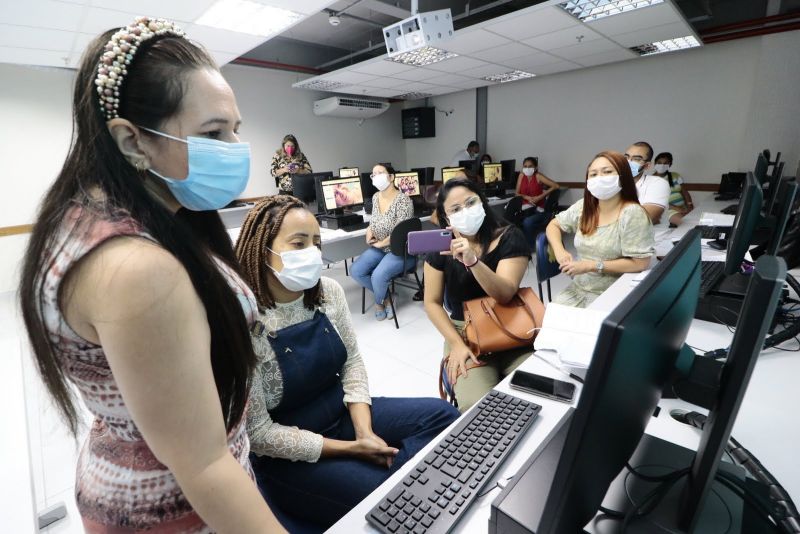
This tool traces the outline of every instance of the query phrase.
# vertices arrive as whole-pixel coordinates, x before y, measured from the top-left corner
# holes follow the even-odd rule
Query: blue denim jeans
[[[360,459],[344,457],[322,458],[316,462],[296,462],[251,454],[250,457],[259,488],[289,531],[313,531],[316,526],[320,533],[335,523],[382,483],[458,417],[459,411],[445,401],[435,398],[388,398],[378,397],[372,399],[372,425],[374,433],[399,450],[390,469]],[[355,439],[355,432],[348,413],[341,418],[338,425],[330,431],[324,433],[324,437],[347,441]]]
[[[357,283],[368,290],[373,292],[376,304],[382,305],[386,298],[390,281],[395,277],[413,268],[417,261],[412,257],[406,259],[405,269],[403,263],[403,258],[389,252],[385,252],[374,247],[370,247],[356,259],[351,268],[351,275]]]
[[[551,217],[549,213],[545,212],[538,212],[535,207],[525,211],[532,211],[531,215],[524,214],[523,217],[526,217],[522,221],[522,229],[526,239],[532,252],[536,247],[536,238],[539,233],[544,230],[546,223],[548,223]]]

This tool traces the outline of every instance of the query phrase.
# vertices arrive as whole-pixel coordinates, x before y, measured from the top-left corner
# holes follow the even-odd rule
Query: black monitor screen
[[[379,190],[373,185],[371,177],[371,173],[365,172],[361,174],[361,182],[362,192],[364,199],[372,199],[373,195]]]
[[[507,183],[516,183],[515,168],[516,160],[501,160],[502,172],[502,180]]]
[[[458,162],[459,167],[461,167],[469,174],[476,175],[478,170],[478,160],[462,160]]]
[[[317,211],[321,213],[325,211],[324,199],[321,193],[321,182],[333,178],[333,173],[329,171],[324,172],[318,172],[305,175],[309,180],[313,180],[315,187],[315,193],[317,205]]]
[[[765,195],[764,204],[764,216],[767,217],[771,215],[774,207],[782,176],[784,167],[784,162],[781,162],[775,166],[765,185],[768,187]]]
[[[780,184],[780,188],[777,194],[776,206],[778,206],[776,220],[767,248],[766,253],[772,255],[777,255],[781,245],[785,231],[792,214],[797,193],[798,185],[795,181],[785,181]]]
[[[292,195],[307,204],[315,203],[316,197],[316,193],[315,174],[296,174],[292,176]]]
[[[738,206],[730,236],[727,243],[727,251],[724,274],[729,275],[738,273],[742,262],[749,248],[753,234],[761,219],[761,211],[763,195],[761,188],[752,173],[748,173],[743,186],[741,199]]]

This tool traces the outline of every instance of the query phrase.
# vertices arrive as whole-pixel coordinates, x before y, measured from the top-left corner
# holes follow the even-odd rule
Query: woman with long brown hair
[[[283,139],[280,147],[273,156],[270,169],[271,174],[274,178],[280,194],[292,194],[293,188],[292,179],[295,174],[307,174],[313,172],[310,164],[305,154],[301,151],[299,143],[296,137],[291,134],[286,134]]]
[[[548,225],[546,231],[547,237],[562,271],[572,277],[574,281],[553,301],[562,304],[585,308],[623,273],[641,272],[649,266],[654,250],[653,229],[647,214],[638,202],[636,188],[628,163],[622,154],[614,151],[604,151],[594,157],[586,172],[586,187],[583,198],[555,217]],[[579,258],[575,258],[564,248],[562,237],[563,232],[575,234],[575,245]]]
[[[238,274],[232,246],[217,211],[239,195],[248,181],[250,146],[238,140],[240,118],[234,94],[207,52],[184,37],[183,31],[169,21],[139,17],[132,25],[103,33],[88,46],[76,76],[73,104],[75,126],[72,146],[63,167],[40,208],[25,257],[20,290],[21,307],[40,375],[73,434],[79,432],[75,390],[95,419],[77,464],[76,499],[85,530],[90,533],[151,532],[155,533],[284,532],[253,483],[245,416],[249,382],[256,360],[248,332],[258,313],[254,295]]]

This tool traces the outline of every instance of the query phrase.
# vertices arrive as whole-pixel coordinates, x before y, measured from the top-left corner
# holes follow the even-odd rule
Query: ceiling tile
[[[283,8],[307,15],[312,15],[319,12],[326,7],[330,7],[337,3],[335,0],[270,0],[261,2],[271,6]],[[346,7],[348,3],[343,6]]]
[[[414,69],[415,67],[387,60],[383,58],[376,60],[372,60],[352,66],[348,70],[381,76],[391,76],[406,71]]]
[[[411,82],[400,88],[402,91],[396,94],[402,94],[410,92],[427,92],[437,86],[431,84],[420,82]]]
[[[94,2],[95,7],[127,13],[128,21],[125,25],[130,23],[137,15],[145,14],[184,23],[194,22],[210,7],[214,4],[216,0],[137,0],[133,2],[129,0],[102,0],[102,2]]]
[[[600,39],[591,41],[552,50],[548,52],[564,59],[572,59],[598,53],[618,50],[622,49],[619,45],[607,39]]]
[[[364,84],[371,87],[378,88],[392,88],[398,85],[407,83],[407,80],[389,77],[380,77],[374,78]]]
[[[431,88],[426,91],[433,95],[441,95],[448,94],[460,91],[463,89],[447,86],[437,86]]]
[[[603,52],[575,59],[573,61],[586,67],[632,59],[640,56],[631,51],[626,49],[625,49],[619,49],[621,50]]]
[[[461,90],[465,89],[469,89],[486,86],[495,85],[495,83],[480,79],[472,79],[472,80],[454,85]]]
[[[331,92],[348,94],[353,95],[364,95],[368,91],[367,87],[356,84],[330,90]]]
[[[0,46],[7,47],[30,48],[63,51],[69,52],[72,48],[72,46],[77,34],[73,32],[64,30],[52,30],[19,26],[3,24],[0,24]]]
[[[475,59],[463,56],[458,57],[446,60],[427,66],[426,68],[445,72],[455,73],[466,72],[471,69],[486,66],[486,63]]]
[[[449,86],[459,82],[465,82],[474,79],[469,77],[456,74],[449,73],[443,75],[437,76],[429,79],[425,81],[432,84]]]
[[[637,46],[663,40],[679,37],[683,37],[694,34],[693,30],[684,22],[673,23],[628,33],[613,36],[612,39],[621,45],[627,47]]]
[[[69,56],[67,52],[24,48],[6,47],[0,47],[0,63],[5,63],[29,65],[59,67],[63,68],[69,65]]]
[[[386,88],[375,88],[369,87],[371,88],[366,88],[367,90],[365,94],[369,96],[383,97],[385,98],[392,97],[398,94],[396,89]]]
[[[655,5],[616,15],[603,18],[586,24],[593,29],[609,37],[619,34],[625,33],[629,33],[638,29],[664,25],[676,22],[681,22],[683,19],[672,6],[669,2]]]
[[[581,65],[573,62],[567,61],[560,61],[558,62],[549,64],[538,67],[534,70],[534,74],[541,75],[552,74],[581,68]]]
[[[191,39],[204,45],[207,49],[235,53],[242,55],[253,48],[264,42],[266,38],[258,36],[192,24],[187,24],[184,28],[187,34]]]
[[[530,71],[536,73],[536,68],[541,66],[555,63],[561,61],[561,59],[545,52],[536,52],[528,56],[519,58],[503,62],[504,65],[522,70]]]
[[[559,8],[554,6],[548,6],[543,8],[529,10],[524,13],[514,13],[504,16],[501,21],[487,26],[487,30],[513,40],[521,40],[580,24],[577,19],[567,14]]]
[[[538,52],[530,47],[517,42],[513,42],[508,44],[473,53],[471,56],[490,62],[494,62],[501,63],[506,60],[529,56]]]
[[[481,29],[473,30],[458,30],[453,38],[444,42],[439,45],[440,48],[463,55],[473,55],[474,52],[501,45],[511,42],[509,39]]]
[[[505,73],[513,69],[508,66],[499,64],[488,64],[484,67],[480,67],[475,69],[471,69],[463,74],[465,74],[472,78],[481,78],[492,75]]]
[[[430,70],[427,68],[419,67],[415,67],[409,70],[395,74],[393,77],[409,81],[420,81],[429,79],[441,75],[443,72]]]
[[[0,14],[0,23],[42,28],[74,31],[78,30],[84,13],[88,8],[81,5],[48,0],[27,0],[23,1],[4,2]]]
[[[328,80],[354,84],[360,84],[376,78],[376,76],[371,74],[366,74],[353,71],[344,70],[340,70],[324,76],[324,79]]]
[[[600,39],[602,36],[583,25],[579,25],[534,37],[523,41],[527,45],[545,51]]]

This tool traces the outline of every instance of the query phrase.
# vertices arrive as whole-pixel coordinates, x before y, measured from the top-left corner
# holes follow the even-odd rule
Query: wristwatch
[[[604,269],[604,263],[601,259],[600,261],[597,261],[595,267],[597,271],[598,274],[602,274]]]

